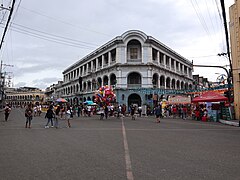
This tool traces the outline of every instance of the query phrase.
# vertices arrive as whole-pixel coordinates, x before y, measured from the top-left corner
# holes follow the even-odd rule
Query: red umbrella
[[[228,98],[220,94],[213,91],[210,91],[206,92],[199,96],[194,98],[192,101],[193,102],[217,102],[224,101],[228,101]]]

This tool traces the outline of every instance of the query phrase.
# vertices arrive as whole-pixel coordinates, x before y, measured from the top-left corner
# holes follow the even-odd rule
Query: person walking
[[[132,105],[130,107],[130,111],[132,119],[132,120],[136,120],[135,117],[135,107],[136,106]]]
[[[159,123],[160,123],[160,117],[162,113],[162,109],[160,105],[159,105],[155,108],[156,122]]]
[[[60,118],[62,119],[65,115],[65,108],[62,104],[60,108],[61,109],[60,114]]]
[[[80,105],[78,105],[77,108],[77,115],[79,118],[82,110],[82,109]]]
[[[138,112],[140,118],[142,115],[142,107],[140,106],[138,108]]]
[[[6,104],[5,109],[4,107],[5,117],[5,121],[8,121],[9,116],[11,111],[11,109],[10,105]]]
[[[53,124],[54,113],[53,109],[53,105],[50,105],[45,116],[45,118],[49,119],[48,120],[46,126],[45,124],[45,128],[49,128],[48,124],[49,124],[50,121],[51,123],[51,127],[54,127]]]
[[[109,110],[107,105],[105,105],[104,108],[105,119],[109,118],[108,117],[108,114]]]
[[[122,106],[120,104],[117,108],[117,118],[121,118],[120,117],[122,110]]]
[[[71,118],[72,120],[73,115],[73,111],[71,106],[67,106],[66,116],[67,120],[67,127],[70,128],[71,127],[70,120]]]
[[[100,116],[100,120],[103,120],[104,116],[104,107],[100,106],[99,112]]]
[[[182,114],[182,119],[186,120],[187,116],[187,108],[188,107],[184,106],[182,108],[183,113]]]
[[[58,126],[58,121],[60,117],[60,114],[61,108],[58,104],[57,107],[55,111],[55,121],[54,126],[57,130]]]
[[[25,127],[25,128],[29,127],[27,128],[31,128],[31,123],[33,116],[33,111],[31,103],[30,105],[29,103],[25,111],[26,122]]]

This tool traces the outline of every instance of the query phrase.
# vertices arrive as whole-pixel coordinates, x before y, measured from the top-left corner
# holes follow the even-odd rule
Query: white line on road
[[[134,180],[134,177],[133,176],[131,163],[129,151],[127,140],[126,132],[123,119],[122,120],[122,129],[123,139],[124,147],[125,155],[126,169],[127,179],[130,180]]]

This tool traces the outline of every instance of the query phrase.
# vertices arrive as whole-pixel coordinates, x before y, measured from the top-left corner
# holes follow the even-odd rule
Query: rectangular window
[[[130,59],[138,59],[138,48],[130,48]]]

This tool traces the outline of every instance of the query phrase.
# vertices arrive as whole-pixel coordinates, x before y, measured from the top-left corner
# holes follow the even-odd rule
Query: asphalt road
[[[35,117],[32,122],[32,129],[25,128],[24,109],[13,109],[10,115],[8,122],[4,122],[3,113],[0,113],[0,179],[6,180],[51,179],[109,180],[134,180],[145,180],[178,179],[195,180],[199,179],[220,180],[240,180],[240,128],[212,122],[200,122],[192,120],[172,119],[162,119],[160,124],[154,122],[155,117],[141,117],[134,121],[127,117],[120,119],[111,117],[106,120],[99,120],[99,116],[74,118],[71,122],[72,128],[66,128],[67,124],[65,120],[60,120],[60,129],[53,128],[45,129],[46,120],[43,113],[41,117]]]

